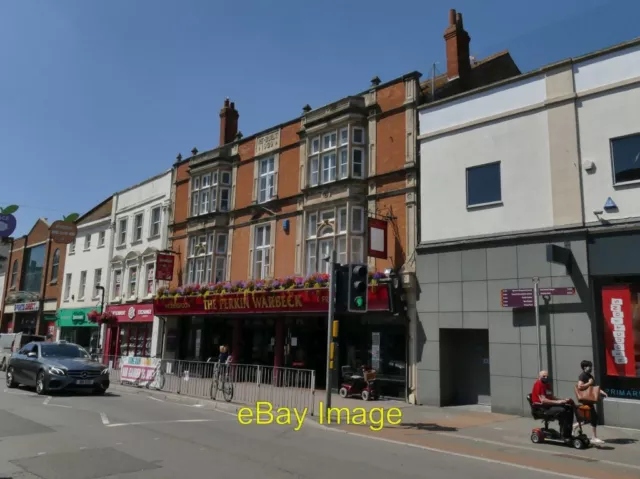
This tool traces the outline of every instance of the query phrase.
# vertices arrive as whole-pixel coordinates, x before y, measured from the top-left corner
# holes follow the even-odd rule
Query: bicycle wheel
[[[214,400],[216,399],[219,387],[219,379],[217,378],[213,378],[212,380],[211,393],[211,399]]]
[[[165,375],[163,371],[158,371],[156,380],[155,381],[155,386],[154,386],[156,390],[161,390],[164,388],[165,384]]]
[[[223,384],[223,396],[226,402],[230,402],[233,398],[234,389],[233,387],[233,383],[229,382],[225,380]]]

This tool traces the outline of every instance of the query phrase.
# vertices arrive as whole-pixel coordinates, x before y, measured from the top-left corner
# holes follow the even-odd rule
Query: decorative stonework
[[[270,152],[276,150],[280,147],[280,128],[278,130],[268,133],[257,138],[255,144],[255,151],[254,156],[259,156]]]
[[[328,190],[323,190],[321,194],[322,194],[322,197],[326,199],[330,197],[331,195],[331,191],[327,189]]]

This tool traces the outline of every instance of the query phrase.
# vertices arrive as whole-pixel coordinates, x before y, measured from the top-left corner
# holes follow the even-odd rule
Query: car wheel
[[[6,374],[6,384],[7,388],[15,388],[19,385],[14,380],[14,371],[13,367],[9,367]]]
[[[36,383],[36,391],[38,395],[44,395],[47,393],[45,383],[45,376],[44,371],[40,371],[37,376]]]

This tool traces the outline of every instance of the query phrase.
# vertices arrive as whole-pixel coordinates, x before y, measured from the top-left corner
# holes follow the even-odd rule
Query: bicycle
[[[212,380],[211,393],[211,399],[216,401],[217,393],[222,388],[223,396],[226,402],[230,402],[233,398],[234,388],[229,376],[229,364],[222,364],[219,360],[215,365],[214,376]]]

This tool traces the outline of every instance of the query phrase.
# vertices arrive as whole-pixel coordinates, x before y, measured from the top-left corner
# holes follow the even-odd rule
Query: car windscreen
[[[90,358],[89,354],[81,347],[74,345],[64,344],[66,345],[58,344],[40,344],[42,357],[69,358]]]

